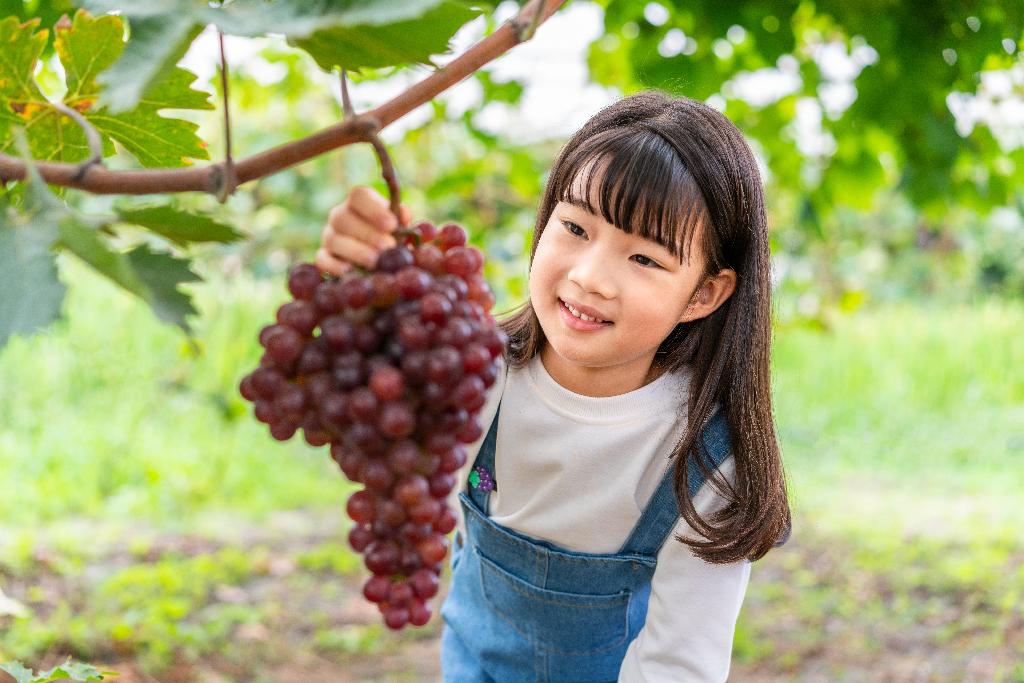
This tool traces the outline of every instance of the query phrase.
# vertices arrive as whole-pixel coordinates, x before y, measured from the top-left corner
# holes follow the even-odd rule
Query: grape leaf
[[[39,673],[40,678],[45,682],[65,680],[69,678],[74,681],[81,681],[85,682],[102,680],[105,675],[117,675],[113,672],[102,672],[92,665],[80,662],[73,662],[69,660],[63,664],[48,671]]]
[[[32,683],[35,679],[35,675],[33,670],[26,667],[17,661],[4,664],[0,664],[0,669],[6,672],[13,677],[16,683]]]
[[[27,102],[44,102],[45,98],[32,77],[35,64],[47,41],[48,31],[34,31],[40,22],[36,19],[21,24],[13,15],[0,20],[0,44],[5,46],[0,52],[0,73],[4,74],[0,81],[0,152],[10,145],[11,138],[10,129],[11,124],[23,125],[25,121]]]
[[[242,235],[233,228],[205,216],[197,216],[179,211],[169,206],[153,206],[119,209],[118,214],[122,221],[141,225],[181,246],[196,242],[211,242],[228,243],[241,239]]]
[[[73,662],[70,658],[64,664],[53,668],[47,671],[42,671],[37,674],[16,660],[6,664],[0,664],[0,670],[5,671],[13,677],[16,683],[52,683],[69,680],[86,682],[103,680],[105,676],[115,676],[117,672],[107,671],[101,671],[91,665],[79,662]]]
[[[20,216],[5,206],[0,208],[0,346],[4,345],[10,336],[17,333],[30,334],[58,319],[65,294],[65,287],[58,279],[53,247],[58,239],[58,203],[39,178],[33,166],[28,170],[33,179],[28,185]],[[46,193],[37,192],[40,184]]]
[[[466,2],[447,0],[323,0],[301,3],[282,1],[234,2],[217,8],[199,0],[171,0],[161,3],[125,3],[119,0],[81,0],[85,7],[97,14],[119,10],[127,19],[133,35],[121,58],[100,76],[99,81],[104,88],[101,103],[114,113],[132,109],[158,81],[168,75],[202,28],[211,23],[227,34],[246,36],[263,36],[269,33],[284,35],[290,43],[308,51],[325,70],[340,66],[353,70],[413,63],[426,63],[431,55],[447,51],[449,40],[460,27],[480,13],[480,9]]]
[[[363,67],[380,67],[408,63],[427,63],[431,54],[448,52],[450,39],[461,26],[479,14],[456,3],[443,3],[429,10],[418,18],[384,25],[365,24],[350,26],[337,26],[317,31],[307,38],[290,39],[290,43],[307,51],[323,69],[329,70],[337,66],[355,71]],[[410,36],[416,36],[416,41],[410,40]]]
[[[101,133],[105,156],[114,154],[113,139],[119,142],[145,167],[175,167],[189,164],[191,159],[209,159],[208,151],[196,133],[198,126],[190,121],[159,116],[160,108],[211,109],[207,94],[190,88],[196,76],[175,66],[132,110],[115,114],[97,104],[101,91],[96,78],[122,55],[124,48],[122,19],[114,16],[94,17],[79,9],[72,22],[64,18],[56,25],[55,48],[66,73],[67,91],[63,103],[79,112]],[[89,151],[84,132],[73,120],[58,111],[44,96],[33,79],[35,65],[49,32],[38,29],[38,20],[20,24],[11,16],[0,22],[0,40],[11,47],[0,55],[0,62],[5,78],[0,80],[0,152],[11,145],[10,124],[15,123],[26,128],[32,159],[51,161],[76,162],[88,158]]]
[[[177,289],[179,284],[190,282],[197,282],[202,279],[190,269],[188,261],[175,258],[168,254],[152,251],[145,244],[129,252],[127,256],[150,291],[149,303],[158,317],[167,322],[173,323],[188,332],[186,316],[198,313],[191,302],[191,298]]]

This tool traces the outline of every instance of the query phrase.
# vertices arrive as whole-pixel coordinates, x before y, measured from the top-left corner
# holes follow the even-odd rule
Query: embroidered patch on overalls
[[[496,490],[496,484],[490,472],[484,466],[475,466],[469,475],[468,480],[471,486],[482,491],[491,491]]]

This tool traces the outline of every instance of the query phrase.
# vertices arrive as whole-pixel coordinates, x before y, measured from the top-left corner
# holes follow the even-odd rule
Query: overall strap
[[[655,557],[674,527],[682,515],[674,491],[674,472],[675,466],[673,461],[619,552],[621,554],[630,553]],[[712,471],[716,470],[732,451],[727,418],[723,409],[719,405],[709,420],[698,442],[704,460]],[[691,457],[688,462],[688,483],[691,498],[695,496],[706,480],[698,464]]]
[[[470,470],[470,475],[478,467],[485,469],[494,479],[494,470],[498,418],[500,411],[500,398],[496,411],[485,438],[480,447],[474,462]],[[488,506],[490,491],[482,488],[469,485],[467,493],[472,500],[484,515],[488,514]]]

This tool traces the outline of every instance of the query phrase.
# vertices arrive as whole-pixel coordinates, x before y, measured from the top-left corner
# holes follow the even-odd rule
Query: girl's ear
[[[736,271],[726,268],[719,271],[716,275],[706,278],[703,283],[699,285],[691,297],[688,307],[678,322],[688,322],[702,318],[711,314],[729,298],[735,290],[737,280]]]

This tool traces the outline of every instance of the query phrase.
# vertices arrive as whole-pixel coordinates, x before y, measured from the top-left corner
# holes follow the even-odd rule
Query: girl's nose
[[[567,274],[567,279],[577,285],[582,291],[600,296],[607,299],[615,298],[616,289],[611,270],[596,251],[595,249],[589,253],[579,255]]]

